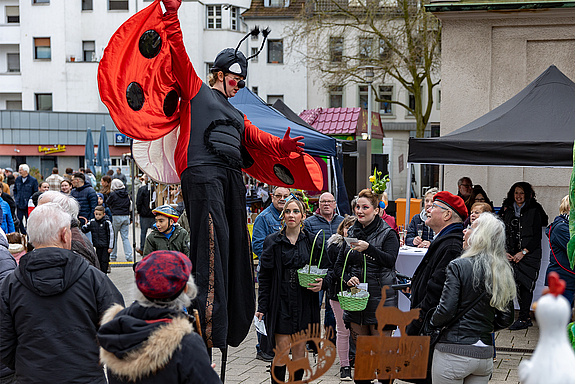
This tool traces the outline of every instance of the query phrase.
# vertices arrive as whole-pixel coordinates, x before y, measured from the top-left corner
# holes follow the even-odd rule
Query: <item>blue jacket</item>
[[[36,179],[29,174],[27,177],[26,182],[23,182],[22,177],[18,176],[15,181],[14,188],[14,197],[17,208],[21,210],[27,210],[28,205],[28,201],[33,194],[38,191],[38,183]]]
[[[568,290],[575,291],[575,272],[571,269],[566,250],[567,244],[570,240],[568,215],[560,215],[555,218],[553,222],[546,229],[545,233],[549,237],[551,249],[550,248],[549,264],[545,276],[545,285],[548,285],[547,280],[547,276],[549,272],[554,271],[558,273],[561,279],[565,280]],[[569,272],[562,268],[563,267],[570,271]]]
[[[0,221],[0,227],[6,234],[10,233],[15,232],[15,228],[9,204],[0,197],[0,210],[2,217]]]
[[[85,217],[88,221],[95,217],[93,213],[95,208],[98,204],[98,198],[95,190],[87,183],[80,187],[72,189],[71,196],[75,198],[78,202],[80,206],[79,216]]]
[[[253,253],[260,257],[263,249],[263,244],[266,237],[271,234],[280,230],[281,226],[281,221],[279,217],[280,214],[272,203],[258,215],[253,225],[252,244],[252,249]]]
[[[327,241],[333,234],[337,233],[337,229],[339,225],[343,220],[343,217],[335,213],[330,223],[322,216],[316,213],[312,216],[306,219],[304,223],[306,229],[315,236],[317,232],[323,229],[325,233],[325,241]],[[318,239],[322,239],[321,233]]]
[[[418,224],[424,224],[424,221],[420,218],[421,213],[417,213],[419,214],[414,215],[408,227],[405,241],[405,245],[410,246],[414,246],[413,242],[414,238],[418,236],[417,230]],[[422,239],[425,240],[432,241],[435,235],[433,231],[429,226],[423,225],[423,230]]]

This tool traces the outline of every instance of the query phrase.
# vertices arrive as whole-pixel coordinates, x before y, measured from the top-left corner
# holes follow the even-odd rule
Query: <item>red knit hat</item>
[[[468,217],[468,211],[466,206],[462,198],[458,196],[454,195],[447,191],[441,191],[434,195],[433,201],[439,201],[446,205],[455,212],[464,220]]]
[[[145,297],[154,301],[170,301],[175,299],[181,294],[187,283],[192,270],[192,264],[188,257],[181,252],[160,250],[151,253],[140,261],[135,267],[136,285]]]

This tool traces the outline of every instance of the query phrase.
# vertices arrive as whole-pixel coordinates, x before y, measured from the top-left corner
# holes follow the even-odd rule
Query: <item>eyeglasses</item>
[[[331,204],[335,202],[335,200],[322,200],[324,201],[319,201],[319,204]]]
[[[451,209],[444,207],[438,205],[434,202],[432,205],[432,209],[434,208],[438,208],[448,211]]]
[[[274,194],[273,196],[278,199],[283,200],[288,199],[286,198],[290,197],[290,194],[284,195],[278,194]]]

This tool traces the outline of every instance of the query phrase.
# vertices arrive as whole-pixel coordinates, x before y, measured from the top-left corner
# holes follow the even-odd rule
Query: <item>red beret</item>
[[[186,285],[192,270],[192,265],[190,260],[182,252],[161,250],[159,251],[154,251],[137,263],[135,268],[136,282],[138,288],[144,296],[150,299],[168,300],[177,298]]]
[[[454,195],[447,191],[441,191],[434,195],[433,201],[439,201],[443,203],[447,206],[454,211],[464,220],[468,217],[468,211],[466,206],[462,198],[458,196]]]

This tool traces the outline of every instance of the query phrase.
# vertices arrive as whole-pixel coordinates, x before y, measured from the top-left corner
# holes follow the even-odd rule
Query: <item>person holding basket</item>
[[[343,320],[350,329],[352,337],[355,341],[358,335],[378,335],[377,327],[376,310],[382,297],[381,293],[383,286],[396,284],[395,265],[400,246],[398,234],[384,221],[378,215],[380,197],[370,189],[364,189],[359,193],[355,213],[358,219],[348,232],[347,244],[340,251],[334,269],[335,274],[342,277],[342,284],[348,288],[355,287],[368,290],[369,294],[365,308],[351,306],[347,306],[340,293],[338,297],[341,306],[344,311]],[[384,306],[397,306],[398,300],[396,292],[391,288],[386,291],[387,295]],[[383,329],[391,335],[396,326],[388,325]]]
[[[321,233],[313,234],[304,229],[305,208],[303,203],[292,194],[288,198],[281,213],[282,225],[280,231],[270,234],[265,238],[262,253],[260,257],[260,266],[258,296],[258,308],[255,315],[259,320],[264,319],[267,336],[266,341],[270,350],[277,346],[281,349],[289,347],[289,336],[308,328],[308,324],[320,324],[319,292],[323,281],[322,277],[308,279],[304,284],[298,277],[298,270],[303,268],[306,264],[313,265],[320,265],[323,254],[323,241]],[[286,366],[277,366],[271,371],[272,383],[284,382],[286,370]],[[297,360],[305,357],[305,344],[292,345],[292,360]],[[290,374],[290,378],[301,380],[304,373],[303,369]]]

